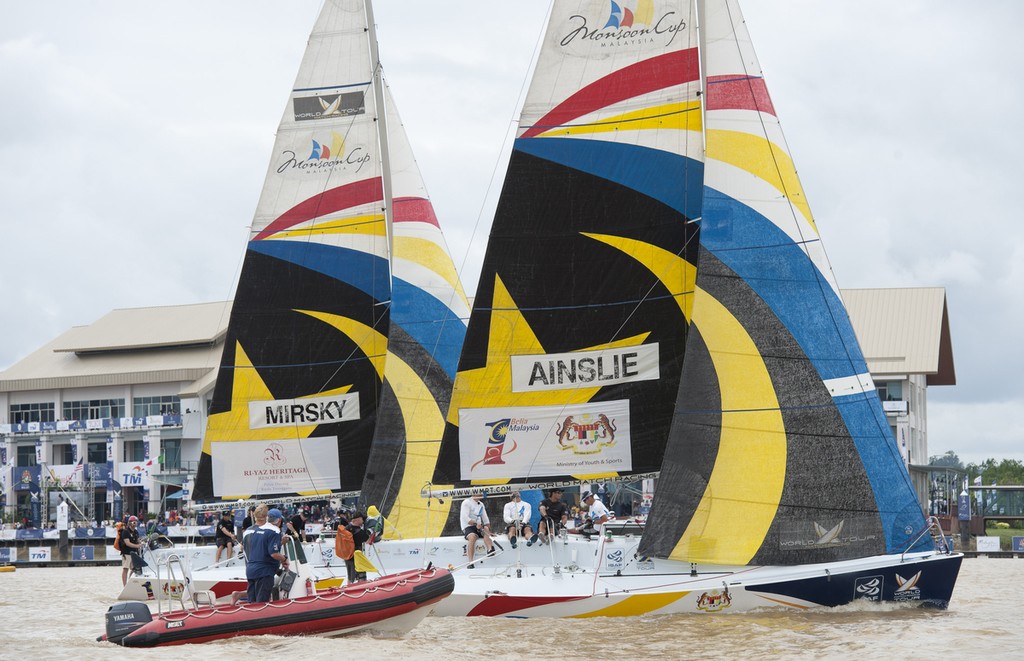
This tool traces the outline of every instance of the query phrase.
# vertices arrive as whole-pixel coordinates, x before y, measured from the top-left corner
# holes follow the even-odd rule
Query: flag
[[[353,555],[354,565],[357,572],[367,572],[380,573],[379,571],[361,550],[356,550]]]
[[[71,474],[72,478],[79,473],[83,472],[84,464],[84,457],[78,460],[73,469]]]
[[[982,484],[982,479],[981,475],[978,475],[974,480],[973,484],[976,486],[981,486]]]

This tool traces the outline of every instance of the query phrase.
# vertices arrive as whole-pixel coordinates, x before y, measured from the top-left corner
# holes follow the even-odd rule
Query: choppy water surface
[[[938,658],[961,653],[973,658],[1024,658],[1024,559],[965,559],[950,609],[937,611],[868,604],[819,611],[564,620],[537,620],[430,617],[401,640],[381,640],[362,635],[333,639],[268,637],[246,638],[174,648],[131,651],[94,641],[104,628],[103,614],[120,589],[120,568],[24,568],[0,575],[1,659],[32,658],[44,653],[48,658],[107,659],[127,655],[133,659],[204,658],[263,658],[278,651],[292,658],[319,659],[437,659],[441,661],[552,658],[579,659],[716,659],[777,657],[782,659],[875,658]]]

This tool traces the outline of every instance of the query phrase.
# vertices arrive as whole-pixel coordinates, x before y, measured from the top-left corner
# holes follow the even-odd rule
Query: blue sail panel
[[[328,276],[357,288],[380,301],[388,300],[390,290],[388,265],[385,259],[361,251],[322,244],[279,240],[266,240],[249,242],[249,250],[280,259]]]
[[[566,138],[540,137],[516,140],[514,148],[519,151],[597,176],[630,188],[661,202],[692,219],[700,216],[704,166],[699,161],[666,151],[646,147],[601,141]]]
[[[824,380],[854,376],[867,373],[867,366],[843,303],[802,248],[770,221],[749,207],[708,186],[704,194],[705,201],[701,235],[702,243],[735,272],[768,304],[799,343]]]
[[[449,378],[454,378],[466,330],[465,323],[454,314],[451,309],[423,290],[399,278],[392,280],[393,298],[391,323],[400,327],[420,344],[442,367]]]

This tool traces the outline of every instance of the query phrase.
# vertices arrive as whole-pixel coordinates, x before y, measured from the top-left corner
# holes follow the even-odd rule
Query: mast
[[[701,118],[701,132],[703,148],[703,153],[706,160],[707,148],[707,79],[706,75],[707,69],[707,56],[706,33],[703,23],[705,12],[705,0],[696,0],[695,7],[696,20],[695,24],[698,40],[699,94],[701,98],[700,108]]]
[[[372,85],[374,90],[375,104],[377,111],[376,123],[382,169],[382,179],[384,198],[384,210],[386,222],[386,231],[388,239],[388,264],[392,264],[390,257],[394,254],[392,181],[388,138],[387,115],[381,65],[380,60],[371,0],[365,0],[365,6],[372,73]]]

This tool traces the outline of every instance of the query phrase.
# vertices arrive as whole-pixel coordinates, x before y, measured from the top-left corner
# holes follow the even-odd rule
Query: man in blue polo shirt
[[[282,512],[275,508],[268,512],[267,523],[254,531],[251,535],[251,546],[247,552],[246,574],[248,581],[248,589],[247,594],[249,603],[257,603],[269,601],[274,584],[274,580],[279,564],[287,571],[289,563],[281,551],[281,531],[280,527],[283,517]]]

